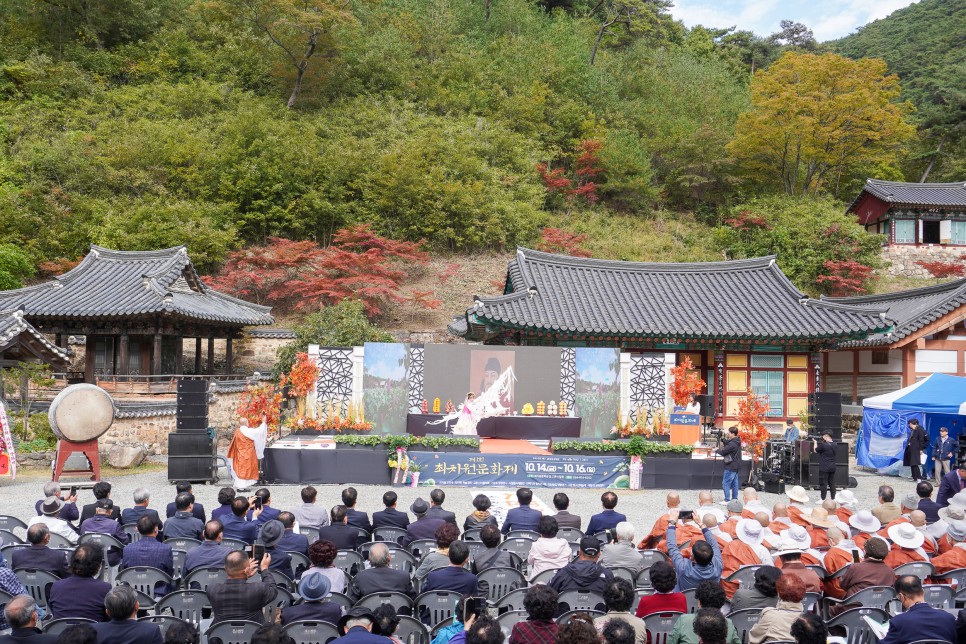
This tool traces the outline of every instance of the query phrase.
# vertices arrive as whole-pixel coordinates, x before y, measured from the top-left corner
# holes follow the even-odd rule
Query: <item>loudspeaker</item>
[[[178,394],[187,393],[208,393],[208,381],[205,379],[187,379],[183,378],[177,380],[177,390]]]
[[[196,407],[203,406],[207,407],[208,401],[208,392],[192,392],[194,391],[182,392],[178,391],[176,398],[176,401],[178,406]]]
[[[798,467],[793,470],[793,483],[799,484],[806,487],[818,487],[818,459],[813,457],[812,440],[800,440],[797,449],[799,456]],[[835,478],[837,489],[842,489],[846,487],[850,479],[849,472],[849,447],[847,443],[836,440],[836,462],[837,466]]]
[[[210,456],[168,456],[168,477],[170,484],[182,480],[193,482],[214,482],[215,478],[214,473],[214,458]]]
[[[785,483],[783,480],[777,478],[773,481],[764,480],[764,491],[769,493],[776,494],[785,494],[786,490]]]
[[[809,415],[831,415],[840,416],[842,412],[842,405],[838,402],[833,403],[825,402],[816,402],[814,403],[809,403],[808,408]]]
[[[808,404],[817,403],[837,403],[841,406],[841,393],[833,392],[814,392],[807,395]]]
[[[168,437],[168,452],[169,456],[190,456],[213,455],[215,452],[215,441],[206,433],[171,433]]]
[[[208,418],[206,414],[205,416],[178,416],[176,420],[177,430],[180,432],[207,432],[208,424]]]
[[[705,394],[703,395],[695,395],[695,402],[700,406],[700,415],[704,417],[715,417],[714,406],[714,396],[710,394]]]
[[[207,416],[208,410],[208,404],[206,400],[204,403],[184,403],[178,402],[176,409],[177,416]]]

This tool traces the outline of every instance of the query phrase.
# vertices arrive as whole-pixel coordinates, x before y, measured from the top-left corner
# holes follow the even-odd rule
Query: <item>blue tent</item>
[[[910,419],[915,418],[925,427],[931,445],[939,434],[939,427],[948,427],[951,439],[958,437],[966,420],[966,378],[941,374],[933,374],[919,382],[891,393],[865,399],[863,403],[863,418],[856,445],[857,464],[880,469],[891,467],[902,461],[908,435],[907,424]],[[931,446],[927,452],[926,473],[931,472]]]

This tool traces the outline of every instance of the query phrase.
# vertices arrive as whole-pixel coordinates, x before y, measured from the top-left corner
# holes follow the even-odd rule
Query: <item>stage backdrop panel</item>
[[[561,390],[561,347],[506,347],[500,346],[432,344],[425,346],[423,372],[423,398],[429,401],[430,407],[434,398],[439,397],[443,406],[449,398],[458,409],[470,390],[477,395],[486,390],[507,368],[512,367],[516,379],[509,397],[501,402],[518,413],[525,403],[532,403],[535,408],[538,402],[559,401]]]
[[[609,438],[612,429],[617,425],[620,403],[620,351],[616,348],[581,348],[576,348],[576,394],[575,415],[582,417],[582,436]]]
[[[409,349],[408,345],[400,343],[365,343],[363,366],[363,393],[364,409],[366,420],[372,422],[374,433],[404,434],[406,430],[406,417],[408,409],[409,387],[408,377]]]

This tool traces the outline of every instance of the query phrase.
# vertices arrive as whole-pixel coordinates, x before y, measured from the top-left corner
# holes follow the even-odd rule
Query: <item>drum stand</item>
[[[62,476],[67,475],[72,476],[86,474],[91,474],[90,481],[101,481],[99,459],[98,440],[94,439],[86,442],[72,442],[58,439],[56,454],[53,469],[52,480],[59,481]],[[81,453],[86,457],[88,464],[88,469],[66,470],[65,468],[68,458],[75,453]]]

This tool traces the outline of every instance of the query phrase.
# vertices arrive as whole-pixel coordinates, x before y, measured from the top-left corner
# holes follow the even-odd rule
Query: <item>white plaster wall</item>
[[[898,350],[889,350],[889,363],[884,365],[882,364],[872,364],[872,351],[859,351],[859,364],[861,372],[888,373],[902,373],[902,352]],[[954,372],[955,370],[955,361],[954,363]]]
[[[851,373],[853,370],[853,353],[850,351],[834,351],[828,353],[828,372],[846,372]]]
[[[915,351],[915,371],[921,373],[950,373],[955,374],[957,370],[957,351],[935,350],[929,350],[921,349]]]

